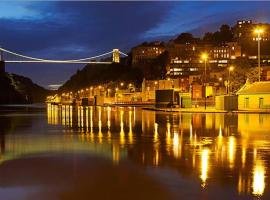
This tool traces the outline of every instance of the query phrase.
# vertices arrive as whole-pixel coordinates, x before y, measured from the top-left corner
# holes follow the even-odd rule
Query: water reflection
[[[204,189],[209,178],[209,163],[215,168],[211,176],[215,176],[226,168],[228,175],[222,178],[226,179],[232,175],[237,178],[237,190],[239,194],[244,194],[263,195],[265,190],[266,174],[266,170],[263,161],[257,159],[259,154],[264,155],[269,155],[270,147],[270,136],[267,131],[270,130],[268,121],[270,115],[238,114],[232,114],[228,115],[222,114],[167,114],[155,112],[145,111],[133,108],[101,107],[95,108],[91,107],[85,109],[90,111],[90,132],[94,134],[93,129],[95,126],[94,120],[96,111],[98,114],[98,132],[97,136],[98,140],[91,142],[105,143],[112,142],[108,139],[111,138],[114,144],[112,148],[113,159],[115,163],[119,163],[119,152],[122,148],[127,149],[129,159],[135,160],[144,164],[156,166],[161,166],[166,165],[179,171],[189,171],[198,170],[199,178]],[[75,129],[74,124],[67,122],[72,122],[71,108],[62,109],[61,117],[59,117],[58,109],[53,106],[48,107],[48,124],[55,124],[60,123]],[[84,116],[83,108],[77,109],[78,115],[78,128],[85,125],[84,121],[88,119],[88,115]],[[107,128],[108,137],[104,139],[102,131],[103,128]],[[117,133],[119,129],[119,137],[112,133]],[[181,168],[177,167],[179,164],[178,159],[181,163]],[[106,121],[106,127],[101,121]],[[67,109],[70,114],[65,114]],[[253,159],[248,158],[253,154]],[[108,113],[104,117],[102,113]],[[252,125],[249,123],[252,119]],[[252,176],[252,185],[250,182]],[[135,147],[131,147],[132,143]]]
[[[57,136],[47,136],[37,139],[33,137],[24,139],[16,135],[2,135],[1,140],[1,158],[3,162],[15,155],[45,152],[65,151],[86,152],[110,158],[113,164],[117,165],[123,160],[129,160],[144,166],[160,169],[167,169],[175,171],[183,177],[198,183],[204,191],[214,186],[223,188],[224,184],[233,194],[269,197],[269,175],[270,149],[270,118],[267,114],[188,114],[167,113],[148,111],[131,107],[80,107],[48,105],[47,110],[47,121],[50,128],[61,126]]]
[[[263,161],[259,160],[258,159],[255,163],[255,165],[253,171],[253,182],[252,186],[253,190],[252,193],[255,195],[262,195],[264,191],[265,187],[265,168],[263,164]]]
[[[208,176],[209,160],[209,150],[207,149],[203,149],[201,153],[201,173],[200,177],[202,181],[202,187],[204,188],[206,184],[206,180]]]

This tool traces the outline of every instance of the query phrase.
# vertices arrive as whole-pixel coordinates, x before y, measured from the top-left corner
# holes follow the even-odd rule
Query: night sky
[[[224,23],[232,25],[239,19],[249,19],[260,22],[270,22],[270,2],[63,2],[59,1],[41,2],[16,2],[0,1],[0,45],[5,48],[27,55],[37,57],[51,59],[73,59],[87,57],[110,51],[114,48],[118,48],[127,53],[132,46],[147,41],[162,39],[167,40],[174,37],[182,32],[190,32],[197,36],[202,36],[203,33],[209,31],[215,31]],[[84,65],[44,64],[7,64],[7,71],[15,73],[29,77],[35,82],[46,87],[49,84],[60,84],[65,82],[78,68],[82,68]]]

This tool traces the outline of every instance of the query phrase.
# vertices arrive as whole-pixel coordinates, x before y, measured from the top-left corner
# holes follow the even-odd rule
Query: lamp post
[[[259,28],[256,28],[254,32],[257,34],[257,38],[256,38],[258,42],[258,67],[259,71],[258,75],[259,73],[259,77],[258,79],[260,83],[261,77],[261,73],[260,58],[260,46],[261,34],[263,33],[263,29]]]
[[[201,56],[201,57],[204,61],[204,104],[206,110],[206,63],[208,58],[208,54],[207,53],[203,53]]]
[[[231,65],[228,70],[229,71],[228,84],[228,95],[230,95],[230,87],[231,83],[230,78],[231,73],[234,69],[233,65],[232,67]]]

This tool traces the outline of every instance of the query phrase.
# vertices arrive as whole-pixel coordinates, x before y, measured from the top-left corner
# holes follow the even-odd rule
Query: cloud
[[[270,2],[260,2],[262,3],[254,2],[180,2],[175,4],[169,15],[164,19],[156,26],[147,31],[144,36],[147,38],[173,35],[177,33],[186,32],[193,32],[199,36],[208,31],[214,31],[218,29],[221,24],[226,23],[232,26],[238,19],[253,19],[262,20],[266,22],[269,21],[270,13]]]
[[[0,45],[8,49],[31,56],[52,59],[74,59],[92,56],[109,51],[114,48],[118,48],[125,52],[129,51],[131,47],[147,40],[155,40],[158,38],[168,38],[176,35],[182,32],[191,31],[197,35],[201,35],[204,32],[217,30],[221,23],[233,23],[238,19],[243,18],[265,20],[269,20],[270,3],[266,2],[156,2],[64,2],[60,1],[46,2],[6,2],[0,1],[0,22],[1,26],[0,37]],[[68,79],[71,74],[75,72],[77,68],[82,68],[82,65],[33,65],[35,64],[21,65],[8,65],[7,70],[30,77],[36,82],[43,85],[61,83]]]
[[[13,4],[21,10],[15,15],[12,10],[12,6],[5,7],[10,14],[5,17],[0,18],[1,27],[0,38],[0,43],[3,47],[31,56],[52,59],[73,59],[91,56],[105,52],[114,48],[119,48],[123,51],[129,51],[130,47],[143,41],[140,35],[153,26],[158,24],[161,19],[165,17],[170,9],[170,3],[154,2],[45,2],[41,2],[29,3],[25,3]],[[63,82],[78,68],[83,66],[47,65],[45,69],[43,65],[24,65],[9,65],[7,70],[28,76],[40,84],[47,85],[58,81]],[[6,5],[0,2],[0,11]],[[48,79],[44,78],[43,74],[48,74]]]

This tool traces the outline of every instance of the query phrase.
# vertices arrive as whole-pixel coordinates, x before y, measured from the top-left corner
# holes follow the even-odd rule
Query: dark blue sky
[[[182,32],[192,32],[195,36],[200,36],[207,31],[216,31],[220,25],[225,23],[232,25],[239,19],[250,19],[260,22],[270,22],[270,2],[166,2],[66,2],[56,1],[38,2],[20,1],[14,2],[6,1],[0,1],[0,45],[5,48],[24,54],[37,57],[52,59],[73,59],[87,57],[108,51],[114,48],[118,48],[123,51],[128,52],[132,46],[145,41],[149,41],[164,38],[174,37]],[[35,82],[44,86],[51,84],[60,84],[65,82],[78,68],[82,68],[84,65],[32,64],[7,64],[7,71],[23,75],[29,77]]]

